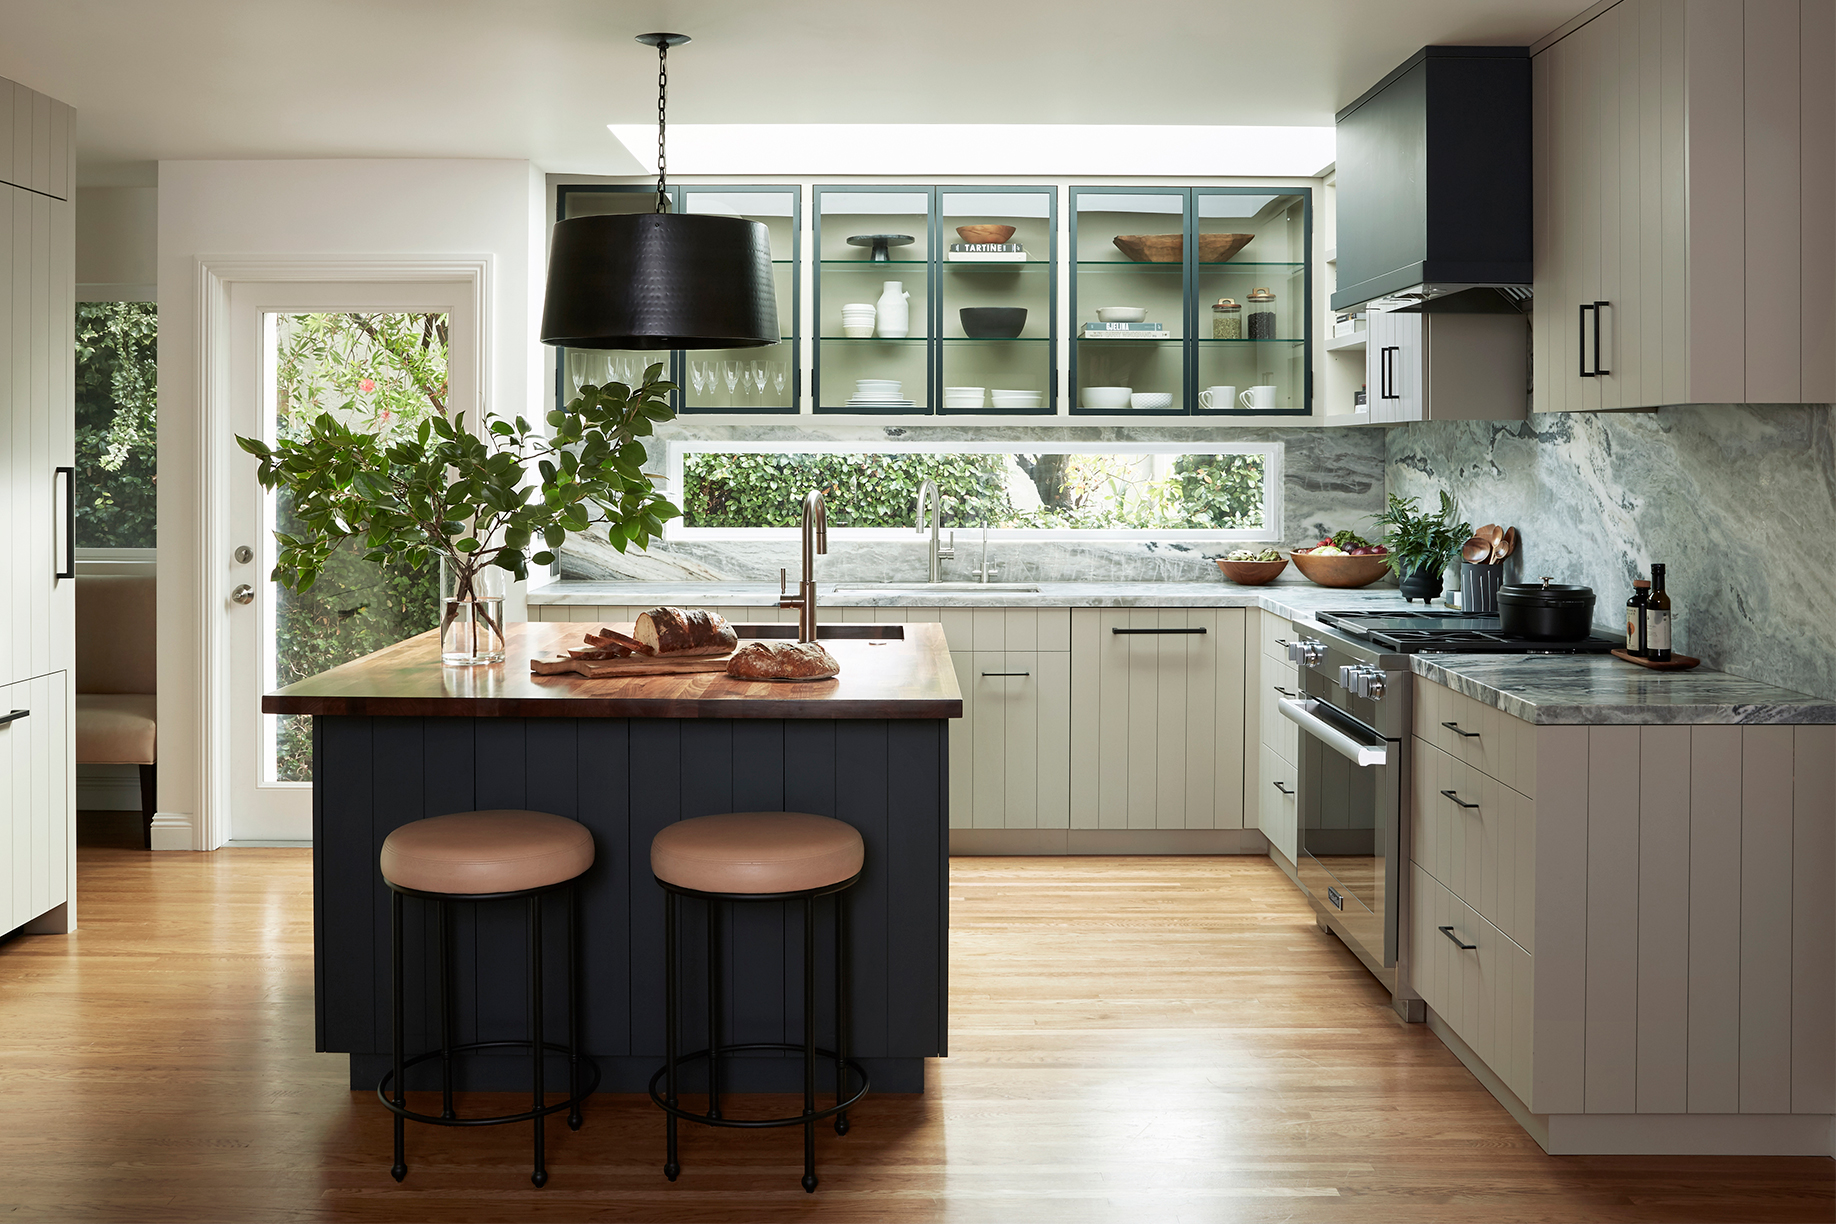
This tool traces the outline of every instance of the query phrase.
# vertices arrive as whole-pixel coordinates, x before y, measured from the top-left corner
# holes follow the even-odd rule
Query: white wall
[[[76,276],[79,301],[146,301],[154,299],[157,271],[158,190],[151,187],[78,187],[76,194]]]
[[[159,421],[160,654],[159,680],[160,766],[156,849],[209,849],[204,826],[206,763],[202,713],[203,625],[223,609],[203,607],[205,512],[199,415],[198,259],[203,256],[398,255],[490,256],[491,296],[485,350],[487,407],[514,412],[538,404],[542,360],[535,340],[542,288],[544,178],[529,162],[470,160],[299,160],[271,161],[161,162],[158,193]]]

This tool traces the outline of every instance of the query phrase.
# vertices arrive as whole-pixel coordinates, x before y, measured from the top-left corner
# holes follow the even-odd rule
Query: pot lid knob
[[[1553,580],[1552,576],[1541,576],[1542,588],[1546,592],[1548,589],[1550,584]]]

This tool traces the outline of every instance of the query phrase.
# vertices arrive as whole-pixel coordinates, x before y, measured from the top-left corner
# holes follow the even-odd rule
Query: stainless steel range
[[[1621,643],[1597,636],[1575,642],[1534,642],[1501,634],[1497,617],[1430,610],[1322,612],[1315,621],[1295,620],[1288,653],[1299,669],[1301,690],[1278,701],[1282,713],[1301,728],[1296,799],[1299,818],[1299,876],[1323,926],[1337,934],[1392,993],[1395,1009],[1407,1019],[1421,1020],[1423,1004],[1410,988],[1399,937],[1408,846],[1406,813],[1412,778],[1409,746],[1413,711],[1413,679],[1407,655],[1418,652],[1600,654]]]

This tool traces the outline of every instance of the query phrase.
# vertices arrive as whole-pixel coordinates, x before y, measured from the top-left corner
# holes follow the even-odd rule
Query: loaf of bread
[[[734,649],[738,641],[737,634],[720,614],[708,610],[659,607],[640,614],[635,621],[634,636],[638,643],[650,653],[659,656],[702,655],[725,655]]]
[[[839,673],[839,665],[832,655],[819,644],[775,640],[749,642],[735,651],[727,666],[727,673],[730,677],[747,680],[813,680],[831,678]]]

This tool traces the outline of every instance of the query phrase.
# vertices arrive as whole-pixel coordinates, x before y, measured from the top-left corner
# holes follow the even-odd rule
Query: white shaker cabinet
[[[1536,411],[1596,411],[1691,403],[1798,403],[1836,400],[1836,5],[1830,0],[1619,0],[1538,45],[1532,62],[1535,261],[1533,406]]]
[[[0,596],[0,681],[6,706],[0,716],[29,710],[0,728],[0,933],[28,924],[32,930],[66,930],[74,926],[74,809],[73,766],[74,541],[69,536],[74,454],[74,250],[72,113],[69,107],[11,82],[0,80],[0,509],[8,530],[8,578]]]

